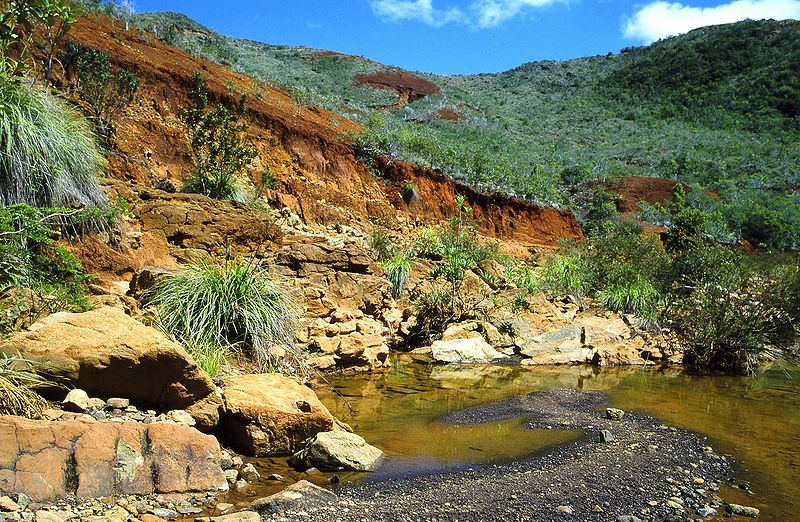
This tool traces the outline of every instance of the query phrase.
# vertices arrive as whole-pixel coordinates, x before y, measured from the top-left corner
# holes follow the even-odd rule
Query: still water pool
[[[355,431],[388,455],[381,469],[371,474],[342,475],[342,484],[505,462],[542,452],[580,436],[580,431],[525,430],[523,418],[477,426],[458,427],[441,424],[435,420],[449,412],[523,393],[560,387],[605,391],[610,397],[610,404],[621,409],[643,411],[668,424],[687,428],[707,438],[716,451],[732,458],[738,482],[750,482],[749,493],[735,487],[722,491],[725,499],[761,508],[763,521],[800,520],[800,373],[773,368],[754,378],[723,376],[691,376],[674,369],[658,370],[650,368],[530,367],[483,365],[451,366],[419,364],[399,356],[389,371],[378,374],[337,377],[330,380],[331,386],[316,390],[321,399],[335,415],[352,426]],[[262,459],[255,462],[264,474],[279,472],[292,479],[309,477],[290,471],[281,459]],[[280,489],[279,483],[248,494],[261,495]],[[318,474],[312,480],[326,484],[331,474]]]

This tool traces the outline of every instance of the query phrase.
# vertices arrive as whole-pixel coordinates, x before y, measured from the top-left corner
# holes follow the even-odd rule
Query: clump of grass
[[[556,255],[549,258],[540,271],[537,284],[538,288],[552,295],[570,295],[582,302],[583,297],[592,287],[592,273],[591,266],[579,256],[571,255],[562,256]]]
[[[412,269],[412,255],[407,251],[401,251],[381,264],[391,285],[391,291],[394,298],[399,299],[402,295],[406,287],[410,277]]]
[[[236,348],[251,358],[260,368],[293,373],[304,369],[303,359],[294,342],[296,307],[291,296],[271,279],[266,269],[252,262],[227,261],[223,264],[201,262],[187,266],[184,270],[163,278],[146,294],[145,301],[156,309],[158,325],[186,346],[200,348],[207,354],[211,345],[223,352]],[[210,368],[218,368],[220,359],[204,356]],[[279,359],[273,352],[273,347],[282,347],[288,355]]]
[[[35,388],[40,385],[45,384],[45,380],[34,371],[34,362],[26,360],[16,356],[7,356],[0,353],[0,414],[22,416],[30,418],[39,418],[42,412],[48,405],[47,401],[36,392]]]
[[[40,89],[22,82],[15,82],[0,76],[0,193],[0,205],[25,204],[35,207],[60,208],[104,207],[107,200],[98,183],[97,173],[105,167],[105,161],[94,140],[88,123],[65,106],[53,96]]]
[[[376,228],[369,233],[367,240],[367,245],[373,252],[379,261],[385,261],[392,257],[392,250],[393,250],[391,241],[385,230],[378,228]]]

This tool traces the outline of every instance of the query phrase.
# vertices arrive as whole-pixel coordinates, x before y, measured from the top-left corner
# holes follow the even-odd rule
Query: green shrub
[[[178,273],[164,277],[146,295],[145,302],[155,308],[157,323],[166,331],[188,347],[206,347],[210,344],[221,350],[238,349],[250,357],[262,368],[285,371],[298,371],[303,369],[302,356],[293,344],[296,315],[295,303],[288,293],[271,280],[266,269],[252,262],[227,261],[220,265],[203,262],[190,265]],[[288,357],[282,360],[274,355],[273,346],[287,350]]]
[[[412,259],[411,254],[407,251],[401,251],[389,259],[381,263],[381,264],[391,285],[391,291],[394,298],[399,299],[402,295],[406,287],[410,277],[412,269]]]
[[[114,131],[113,121],[119,113],[133,101],[139,88],[139,79],[130,71],[126,69],[113,67],[107,53],[98,50],[86,48],[72,43],[68,51],[70,56],[69,63],[73,65],[76,79],[76,91],[82,100],[88,105],[98,135],[106,146],[110,145]]]
[[[583,303],[583,297],[593,288],[594,276],[592,268],[585,258],[577,255],[560,255],[556,254],[548,258],[542,267],[538,275],[537,288],[551,295],[569,295],[574,297],[579,303]]]
[[[759,364],[759,358],[766,354],[779,355],[778,347],[788,339],[782,335],[788,318],[784,312],[772,306],[763,291],[763,282],[753,279],[741,268],[733,267],[713,279],[702,279],[693,285],[689,294],[677,299],[669,309],[668,320],[685,350],[685,361],[693,367],[704,369],[713,369],[743,373],[753,373]]]
[[[0,354],[0,414],[22,416],[30,418],[39,418],[43,410],[48,407],[47,401],[38,394],[35,388],[46,382],[36,371],[36,363],[17,357]]]
[[[83,270],[81,265],[73,255],[61,246],[56,245],[53,238],[59,237],[55,229],[66,219],[78,218],[81,213],[77,211],[58,211],[38,209],[25,205],[0,206],[0,334],[9,333],[22,326],[30,325],[43,315],[60,311],[85,311],[89,306],[82,285],[91,279]]]
[[[604,308],[614,311],[636,314],[649,321],[655,321],[664,298],[651,282],[634,272],[628,274],[627,278],[621,278],[615,283],[599,291],[598,295]]]
[[[190,95],[190,105],[180,111],[181,120],[188,126],[194,169],[194,173],[184,186],[184,191],[201,194],[217,199],[243,200],[243,193],[236,181],[236,175],[248,166],[257,153],[255,148],[246,144],[244,140],[248,125],[241,120],[246,111],[246,101],[243,95],[236,108],[231,110],[221,103],[210,106],[207,80],[197,72],[193,76],[193,85]]]
[[[385,261],[392,257],[393,245],[388,235],[384,229],[376,228],[369,233],[367,240],[368,247],[372,250],[379,262],[380,261]]]
[[[443,245],[438,232],[432,228],[426,227],[419,232],[414,242],[414,247],[418,254],[418,255],[429,258],[441,256]]]
[[[60,208],[103,207],[108,202],[98,183],[97,173],[105,167],[104,159],[93,140],[92,135],[85,121],[67,108],[53,96],[35,87],[0,77],[0,167],[0,205],[27,204],[35,207]]]

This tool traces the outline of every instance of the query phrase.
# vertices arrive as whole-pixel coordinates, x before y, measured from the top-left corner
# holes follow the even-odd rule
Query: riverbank
[[[570,520],[604,521],[627,517],[638,517],[650,520],[682,520],[690,516],[690,510],[707,506],[724,512],[723,502],[714,495],[730,472],[725,458],[715,455],[700,437],[687,431],[661,425],[650,416],[628,412],[619,420],[608,419],[601,407],[609,403],[603,393],[558,389],[520,396],[450,414],[439,421],[456,425],[486,423],[516,417],[529,417],[528,428],[583,429],[587,436],[547,454],[504,465],[495,465],[456,472],[371,483],[340,490],[338,502],[323,507],[274,515],[275,519],[306,520],[550,520],[563,517]]]

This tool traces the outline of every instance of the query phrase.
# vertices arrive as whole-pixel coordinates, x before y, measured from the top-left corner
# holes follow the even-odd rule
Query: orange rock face
[[[38,502],[73,495],[85,498],[127,494],[148,495],[222,490],[228,487],[220,464],[220,448],[216,439],[191,428],[167,424],[111,423],[84,421],[37,421],[3,415],[0,419],[0,493],[22,492]]]

